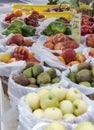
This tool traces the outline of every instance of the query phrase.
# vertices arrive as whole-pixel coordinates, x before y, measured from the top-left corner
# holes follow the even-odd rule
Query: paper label
[[[81,18],[82,14],[80,13],[73,13],[72,22],[72,38],[79,44],[80,44],[80,40],[81,32]]]

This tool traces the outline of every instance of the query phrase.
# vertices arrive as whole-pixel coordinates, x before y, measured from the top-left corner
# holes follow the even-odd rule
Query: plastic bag
[[[23,86],[19,84],[18,84],[13,80],[13,76],[18,74],[22,71],[15,71],[11,73],[9,77],[8,88],[8,92],[10,99],[11,104],[14,106],[16,106],[17,105],[20,98],[30,92],[35,92],[43,88],[47,89],[45,88],[51,88],[55,85],[61,85],[62,83],[61,72],[58,70],[56,70],[57,76],[59,76],[61,78],[60,82],[55,84],[49,85],[42,87],[36,88]],[[48,67],[44,67],[44,71],[45,71],[49,69]],[[65,86],[69,85],[65,82],[64,86]]]
[[[35,125],[40,124],[41,122],[45,123],[49,123],[53,121],[53,120],[39,118],[35,117],[32,113],[32,111],[28,105],[29,104],[25,103],[24,98],[26,97],[22,97],[20,100],[19,105],[18,103],[19,117],[19,123],[21,124],[28,130],[32,129]],[[94,102],[92,101],[84,95],[83,94],[83,99],[88,105],[88,109],[86,113],[82,114],[82,115],[75,118],[76,119],[68,120],[57,120],[60,121],[62,123],[68,123],[66,124],[70,123],[71,125],[80,123],[81,122],[85,121],[89,121],[93,122],[94,121],[94,117],[91,116],[94,114],[93,106],[94,108]]]
[[[71,81],[67,76],[71,69],[71,71],[76,71],[77,70],[77,66],[79,65],[73,65],[72,67],[67,69],[68,70],[63,71],[62,74],[63,80],[69,83],[68,88],[73,87],[75,87],[79,89],[80,91],[86,95],[93,94],[94,92],[94,87],[85,87],[87,86],[77,84]],[[94,61],[91,61],[89,58],[88,61],[85,62],[89,62],[93,65],[94,65]]]

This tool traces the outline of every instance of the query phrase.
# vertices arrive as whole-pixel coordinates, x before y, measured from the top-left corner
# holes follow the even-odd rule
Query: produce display
[[[67,77],[73,82],[75,83],[84,85],[88,87],[94,87],[94,80],[93,82],[94,76],[94,66],[87,62],[81,62],[83,63],[79,63],[77,67],[77,70],[75,72],[71,72],[71,70]]]
[[[32,113],[36,116],[40,118],[47,118],[53,120],[59,120],[64,119],[62,120],[69,119],[73,119],[85,113],[86,111],[87,113],[88,108],[88,104],[83,100],[81,92],[78,89],[74,88],[70,88],[67,92],[63,87],[59,87],[57,86],[55,87],[50,90],[42,92],[44,90],[41,90],[35,93],[35,92],[27,94],[25,97],[25,102],[28,103],[29,107],[32,109]],[[32,101],[34,100],[35,102]],[[71,95],[72,93],[72,97]]]
[[[55,121],[49,124],[50,125],[45,126],[44,130],[58,130],[56,129],[62,130],[66,130],[67,129],[65,125],[62,123]],[[86,129],[93,130],[94,128],[94,124],[88,121],[84,121],[86,122],[79,123],[74,129],[75,130],[88,130]]]
[[[4,20],[5,22],[10,23],[15,19],[21,19],[21,17],[23,14],[22,10],[20,9],[18,9],[13,12],[6,14]]]
[[[58,33],[58,34],[48,37],[48,38],[44,44],[44,46],[52,50],[63,50],[67,48],[75,49],[79,47],[79,44],[71,38],[68,36],[61,33]]]
[[[56,70],[53,68],[48,69],[50,70],[44,71],[44,69],[41,65],[37,64],[36,65],[32,64],[31,63],[31,67],[25,68],[20,74],[13,77],[14,81],[19,84],[24,85],[22,86],[33,87],[37,88],[39,87],[48,85],[60,82],[60,78],[58,75],[57,77]]]
[[[63,33],[69,35],[71,34],[71,25],[70,25],[68,20],[60,18],[61,19],[58,19],[52,22],[43,30],[42,34],[49,36],[54,35],[59,33]],[[67,24],[67,22],[68,22],[68,23]]]
[[[29,47],[33,45],[34,41],[31,39],[30,38],[26,39],[24,38],[22,34],[14,34],[14,35],[10,37],[12,38],[10,38],[6,41],[6,45],[9,46],[25,46]]]
[[[23,129],[28,130],[32,129],[43,123],[46,126],[39,130],[94,130],[94,112],[93,110],[94,106],[93,102],[94,98],[88,98],[89,96],[94,95],[94,31],[94,17],[88,14],[92,11],[92,7],[83,3],[78,0],[68,1],[62,0],[62,4],[59,0],[48,0],[47,5],[12,4],[12,11],[3,15],[0,15],[4,18],[0,21],[1,28],[0,33],[0,77],[3,84],[3,78],[7,78],[7,91],[9,98],[12,107],[17,107],[18,127],[19,130]],[[81,17],[80,16],[78,12],[82,12]],[[79,40],[74,37],[78,36]],[[72,32],[75,31],[75,34]],[[78,44],[77,39],[79,42]]]
[[[22,20],[16,20],[18,19],[14,20],[13,19],[13,23],[12,21],[11,23],[6,29],[3,33],[4,35],[8,35],[12,33],[14,34],[19,33],[17,34],[21,34],[26,37],[28,36],[32,36],[36,34],[35,33],[36,29],[32,26],[29,26],[25,24]]]
[[[23,11],[21,9],[17,9],[11,13],[5,15],[4,21],[8,23],[11,23],[14,19],[18,19],[23,21],[26,23],[24,24],[30,25],[35,27],[39,26],[39,25],[38,21],[44,18],[45,18],[45,16],[41,14],[37,11],[34,10],[34,12],[33,10],[31,14],[27,16],[23,16]]]
[[[26,61],[28,64],[28,62],[39,63],[39,62],[35,57],[33,52],[29,52],[28,49],[22,46],[18,46],[20,47],[16,47],[13,52],[9,53],[4,53],[0,54],[0,62],[8,63],[15,62],[22,60]]]

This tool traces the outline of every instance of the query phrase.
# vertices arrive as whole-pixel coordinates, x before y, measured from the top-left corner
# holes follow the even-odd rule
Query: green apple
[[[74,130],[94,130],[94,126],[91,122],[87,121],[83,122],[82,122],[78,124]]]
[[[45,130],[66,130],[66,129],[65,125],[59,122],[55,121],[51,123],[45,128],[43,129]]]
[[[76,118],[75,115],[74,115],[71,113],[66,113],[68,114],[64,114],[63,117],[64,120],[69,119],[75,119]]]
[[[34,110],[33,114],[37,117],[39,118],[43,118],[44,112],[43,110],[39,108],[39,109]]]
[[[40,98],[45,94],[50,91],[46,89],[41,89],[36,93],[38,94]]]
[[[71,101],[67,100],[64,100],[60,102],[60,108],[62,112],[62,114],[71,113],[73,113],[73,105]]]
[[[51,91],[54,95],[58,97],[59,101],[62,101],[65,97],[66,93],[66,89],[62,87],[58,86],[56,86],[52,88]]]
[[[60,109],[56,107],[53,107],[45,109],[44,114],[44,118],[50,119],[53,120],[58,120],[63,119],[63,117],[62,113]]]
[[[34,110],[40,107],[40,99],[38,94],[34,92],[30,93],[25,96],[25,102],[28,103],[28,104],[32,110]]]
[[[49,91],[48,93],[44,93],[46,94],[44,95],[40,98],[40,105],[42,109],[45,109],[49,107],[58,107],[59,106],[59,102],[57,97]]]
[[[84,100],[78,99],[73,102],[74,113],[77,117],[78,116],[86,112],[88,108],[88,105],[87,104]]]
[[[80,91],[76,88],[73,88],[73,87],[69,89],[66,94],[66,99],[72,101],[72,102],[77,99],[82,99],[82,95]]]

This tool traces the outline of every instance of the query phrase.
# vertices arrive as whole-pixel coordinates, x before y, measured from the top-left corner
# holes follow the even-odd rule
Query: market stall
[[[63,1],[53,1],[49,0],[44,4],[30,4],[14,3],[6,7],[9,9],[0,11],[0,97],[1,115],[0,119],[1,123],[1,130],[55,130],[57,129],[62,130],[94,130],[94,117],[92,116],[94,113],[94,47],[94,31],[93,2],[89,5],[78,1],[66,1],[66,3]]]

